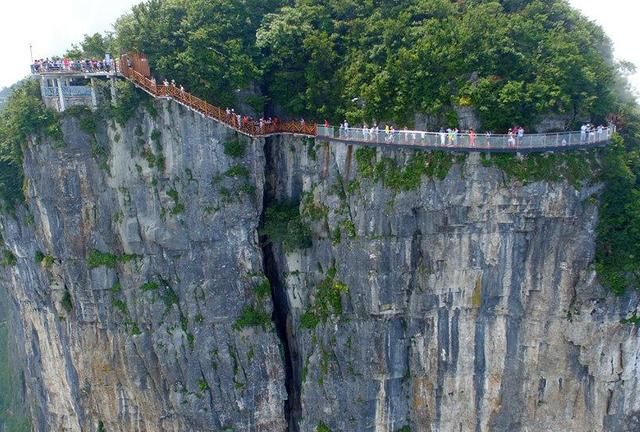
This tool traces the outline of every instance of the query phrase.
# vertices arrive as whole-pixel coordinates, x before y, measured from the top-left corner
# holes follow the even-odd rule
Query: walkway
[[[156,98],[170,98],[191,109],[226,125],[241,133],[251,137],[263,137],[279,134],[292,134],[313,137],[320,140],[350,144],[385,146],[398,146],[414,148],[472,152],[472,151],[493,152],[545,152],[605,146],[615,131],[615,127],[608,127],[588,132],[571,132],[540,134],[527,134],[523,136],[496,134],[477,134],[396,130],[390,134],[382,130],[355,128],[344,129],[340,127],[310,124],[299,121],[265,123],[261,126],[251,121],[244,121],[240,115],[231,114],[173,85],[159,85],[152,79],[146,58],[140,55],[125,56],[120,59],[119,73],[134,84]]]

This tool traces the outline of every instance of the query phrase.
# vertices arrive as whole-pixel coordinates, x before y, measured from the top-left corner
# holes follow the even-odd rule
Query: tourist
[[[446,144],[446,134],[444,128],[440,128],[439,134],[440,136],[440,142],[441,146],[445,146]]]
[[[580,129],[580,133],[581,133],[580,137],[580,141],[582,142],[586,141],[587,133],[587,125],[585,124],[583,124]]]
[[[522,126],[520,126],[517,130],[517,137],[518,145],[521,145],[523,140],[524,134],[524,130]]]
[[[471,147],[475,147],[475,133],[473,128],[471,128],[469,132],[469,136],[470,144]]]

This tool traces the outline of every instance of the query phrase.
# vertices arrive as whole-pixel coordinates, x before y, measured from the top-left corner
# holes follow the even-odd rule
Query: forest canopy
[[[610,42],[601,29],[561,0],[379,0],[296,0],[151,0],[136,6],[116,22],[114,33],[101,39],[92,34],[81,45],[92,49],[104,42],[115,52],[140,51],[149,57],[154,73],[183,84],[197,95],[221,106],[233,105],[239,89],[257,88],[267,109],[320,120],[360,122],[374,120],[412,125],[416,113],[438,119],[445,126],[456,125],[456,107],[473,107],[486,129],[502,130],[518,123],[530,128],[546,115],[559,113],[575,124],[586,119],[602,124],[616,108],[615,87],[617,68],[612,59]]]

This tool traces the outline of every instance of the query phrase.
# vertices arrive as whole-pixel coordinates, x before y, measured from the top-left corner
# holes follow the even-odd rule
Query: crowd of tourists
[[[110,72],[114,70],[114,61],[108,54],[102,59],[91,59],[73,60],[68,58],[38,59],[31,66],[31,72],[35,74],[37,73],[50,72],[83,72],[87,73],[102,72]]]
[[[255,118],[252,116],[242,115],[236,112],[235,109],[226,107],[225,111],[227,123],[239,129],[248,129],[256,131],[256,132],[266,134],[278,131],[283,122],[277,117],[265,117]],[[285,121],[286,124],[298,123],[302,128],[306,125],[305,121],[302,117],[301,119]]]
[[[338,128],[338,137],[342,138],[361,139],[365,141],[372,141],[390,143],[398,143],[417,144],[428,141],[443,146],[454,146],[460,145],[463,137],[464,144],[473,147],[477,145],[490,145],[493,134],[490,130],[479,135],[473,128],[462,131],[456,127],[452,128],[440,128],[437,132],[409,130],[408,128],[397,129],[392,125],[386,124],[382,129],[375,121],[371,127],[366,123],[359,127],[351,127],[346,119]],[[507,135],[507,145],[515,147],[523,142],[525,132],[523,127],[516,126],[509,129]],[[329,123],[325,120],[324,128],[329,128]]]
[[[603,134],[608,128],[602,125],[598,125],[597,127],[590,123],[586,123],[581,126],[580,131],[580,142],[588,142],[590,143],[597,142],[603,139]]]
[[[339,127],[337,131],[338,138],[384,143],[454,147],[458,146],[469,147],[481,146],[485,147],[496,146],[510,148],[535,144],[543,145],[547,142],[539,137],[531,136],[530,140],[525,140],[525,129],[521,126],[513,126],[504,134],[495,134],[491,131],[477,132],[473,128],[462,131],[456,127],[450,128],[441,128],[437,131],[417,131],[406,128],[398,129],[388,124],[381,126],[374,122],[371,126],[366,123],[360,126],[352,126],[345,120]],[[607,139],[609,135],[609,128],[601,125],[597,127],[589,124],[582,126],[580,134],[580,143],[594,143]],[[547,134],[546,137],[555,137],[558,143],[549,141],[548,145],[568,145],[578,144],[577,134],[572,137],[571,132],[560,132],[556,134]],[[334,130],[325,119],[323,134],[335,135]]]

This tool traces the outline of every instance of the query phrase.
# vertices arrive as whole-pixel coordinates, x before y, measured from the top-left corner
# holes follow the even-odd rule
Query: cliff
[[[289,136],[252,140],[165,100],[121,126],[99,121],[94,132],[73,116],[63,119],[65,145],[31,142],[24,154],[27,206],[0,219],[6,249],[16,257],[16,264],[5,266],[3,286],[17,307],[22,331],[16,333],[25,351],[27,388],[36,430],[180,431],[184,430],[305,431],[637,430],[640,425],[637,359],[640,353],[636,327],[619,322],[637,307],[638,296],[612,297],[597,282],[593,268],[598,184],[577,188],[566,182],[517,183],[476,155],[425,157],[428,176],[406,175],[394,183],[393,170],[413,167],[415,152],[385,148],[360,151]],[[384,157],[387,181],[381,182],[373,164]],[[284,203],[299,203],[301,216],[282,210]]]

